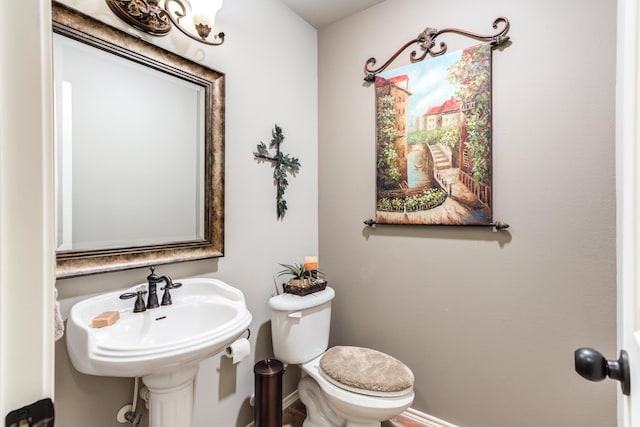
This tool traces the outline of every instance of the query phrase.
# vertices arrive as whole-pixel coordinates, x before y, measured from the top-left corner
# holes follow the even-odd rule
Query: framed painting
[[[485,43],[398,68],[375,74],[376,130],[376,224],[492,225],[492,183],[491,44]]]

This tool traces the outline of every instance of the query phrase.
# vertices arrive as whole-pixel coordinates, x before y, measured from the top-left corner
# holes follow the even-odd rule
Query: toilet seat
[[[414,395],[413,388],[407,390],[404,395],[395,396],[390,394],[379,396],[368,395],[347,390],[344,386],[338,386],[327,380],[325,376],[320,371],[319,363],[322,355],[312,360],[301,365],[302,371],[315,380],[326,393],[338,399],[365,407],[384,407],[386,408],[401,405],[406,400],[408,406],[413,401]]]
[[[404,396],[413,389],[414,377],[410,369],[400,361],[382,352],[366,348],[350,346],[336,346],[326,351],[320,358],[318,371],[325,379],[334,385],[350,392],[379,397],[393,397]]]
[[[335,380],[330,377],[321,369],[319,369],[320,375],[328,382],[339,388],[348,392],[353,393],[374,397],[388,398],[395,397],[401,397],[407,394],[412,388],[396,392],[385,392],[362,389],[357,388],[346,385]]]

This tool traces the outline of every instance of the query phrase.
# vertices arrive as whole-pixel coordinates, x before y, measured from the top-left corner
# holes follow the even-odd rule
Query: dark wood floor
[[[283,415],[283,425],[285,426],[289,425],[292,427],[302,427],[303,422],[306,416],[306,409],[300,400],[298,400],[284,410]]]

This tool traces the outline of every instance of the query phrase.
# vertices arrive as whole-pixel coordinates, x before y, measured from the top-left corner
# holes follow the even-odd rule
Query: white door
[[[5,426],[5,418],[8,413],[43,398],[54,397],[54,313],[53,286],[55,279],[55,264],[53,234],[52,112],[50,46],[51,29],[50,0],[41,0],[16,3],[0,0],[0,159],[3,163],[0,172],[0,423]]]
[[[618,0],[618,26],[616,116],[617,239],[618,305],[618,347],[627,351],[629,359],[631,391],[628,397],[618,392],[618,427],[640,427],[640,221],[640,109],[638,105],[640,101],[640,74],[638,66],[640,43],[640,11],[637,0]]]
[[[580,349],[576,351],[576,370],[588,379],[600,380],[608,376],[615,379],[622,379],[618,394],[618,427],[640,427],[640,116],[640,70],[638,62],[640,58],[640,8],[637,0],[618,0],[617,22],[616,105],[616,133],[617,265],[617,313],[618,327],[617,338],[620,355],[603,355],[593,349]]]

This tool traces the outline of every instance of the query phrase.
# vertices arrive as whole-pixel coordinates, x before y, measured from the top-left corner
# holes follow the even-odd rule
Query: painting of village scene
[[[381,73],[375,77],[377,142],[376,223],[399,224],[465,225],[489,225],[492,219],[491,108],[491,46],[486,43]]]

